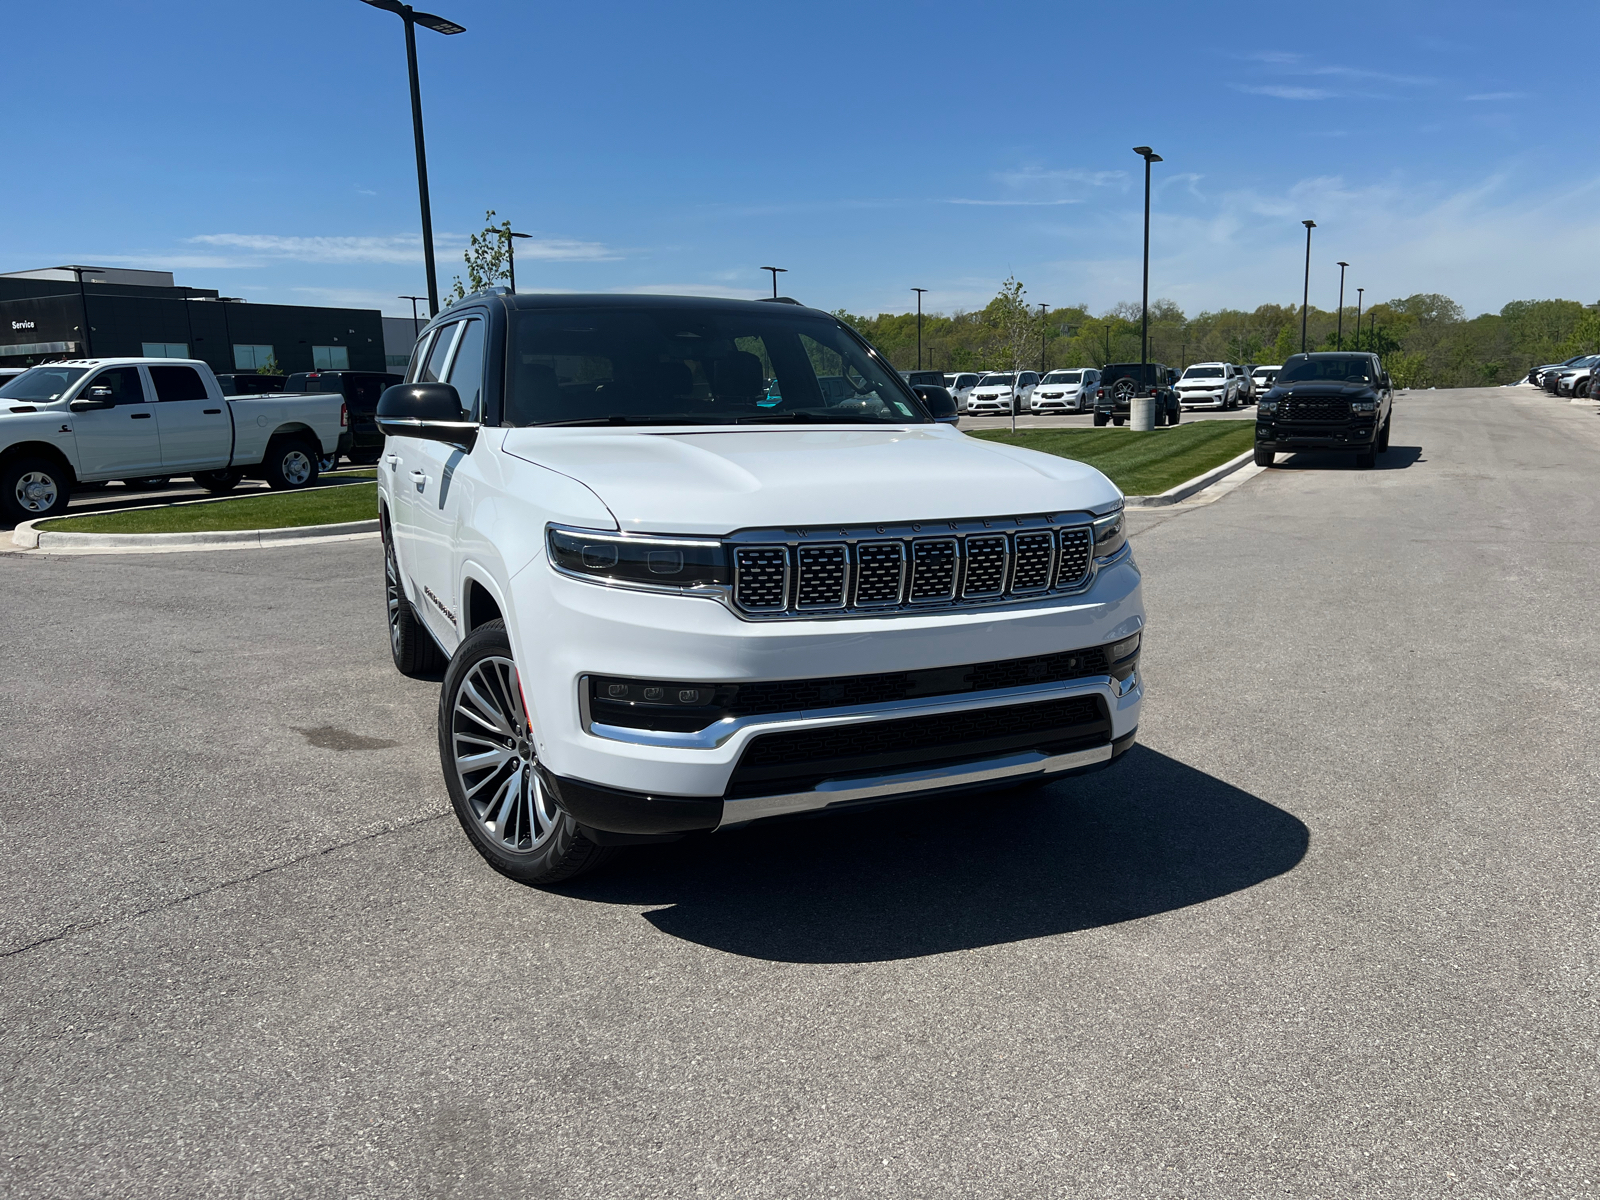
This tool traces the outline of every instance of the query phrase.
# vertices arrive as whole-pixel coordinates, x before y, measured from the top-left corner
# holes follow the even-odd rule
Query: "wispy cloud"
[[[947,204],[1010,207],[1056,206],[1082,203],[1099,190],[1125,187],[1128,173],[1121,171],[1094,171],[1077,168],[1048,169],[1037,166],[1029,166],[996,173],[992,176],[1004,195],[986,198],[956,197],[945,200]]]
[[[221,233],[193,236],[188,242],[252,252],[266,260],[282,260],[312,263],[413,265],[421,252],[421,237],[414,235],[360,236],[297,236]],[[600,243],[557,238],[537,239],[522,240],[517,249],[518,257],[552,261],[614,261],[623,255]],[[436,252],[454,253],[466,242],[459,235],[443,234],[435,239]]]
[[[1463,97],[1464,101],[1473,102],[1490,102],[1523,99],[1528,97],[1529,93],[1514,91],[1504,91],[1502,92],[1494,92],[1474,94]]]
[[[1297,62],[1303,58],[1302,54],[1293,52],[1267,50],[1265,51],[1257,51],[1244,56],[1247,60],[1275,64],[1289,64]]]
[[[1281,99],[1299,101],[1312,101],[1332,98],[1336,93],[1322,89],[1283,85],[1254,85],[1232,84],[1235,90],[1246,93],[1270,96]]]

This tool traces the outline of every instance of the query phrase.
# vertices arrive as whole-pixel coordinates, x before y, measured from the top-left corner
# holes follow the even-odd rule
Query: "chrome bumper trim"
[[[720,830],[755,820],[871,800],[886,800],[898,796],[1010,780],[1020,781],[1035,775],[1048,775],[1107,761],[1113,757],[1113,747],[1109,744],[1059,755],[1048,755],[1039,751],[1027,751],[965,764],[874,776],[825,781],[805,792],[724,800]]]
[[[1107,675],[1093,675],[1069,680],[971,693],[958,693],[855,706],[763,714],[719,720],[699,731],[684,733],[647,730],[596,723],[588,724],[585,731],[597,737],[642,746],[699,750],[717,749],[743,730],[754,728],[767,732],[840,726],[916,714],[929,715],[1054,699],[1079,694],[1109,694],[1113,699],[1127,694],[1128,687]],[[581,682],[580,701],[586,700],[587,686]],[[583,716],[589,718],[586,703]]]

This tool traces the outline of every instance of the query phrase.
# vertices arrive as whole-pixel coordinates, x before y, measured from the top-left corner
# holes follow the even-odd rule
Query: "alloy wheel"
[[[60,490],[55,480],[44,472],[35,470],[25,472],[18,478],[14,491],[16,503],[26,512],[40,513],[49,511],[58,501]]]
[[[451,699],[450,732],[451,758],[463,794],[483,833],[503,852],[526,855],[541,847],[555,832],[560,813],[540,780],[531,726],[524,708],[516,665],[507,657],[491,656],[480,660],[466,672]]]
[[[387,616],[392,652],[398,661],[401,651],[403,605],[405,601],[398,576],[398,570],[392,543],[386,527],[383,538],[385,555],[385,585]]]

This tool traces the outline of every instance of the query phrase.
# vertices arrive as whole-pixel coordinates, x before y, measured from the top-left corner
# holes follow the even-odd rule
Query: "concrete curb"
[[[1253,462],[1254,454],[1252,449],[1159,495],[1141,496],[1124,496],[1125,507],[1161,507],[1178,503],[1201,491]]]
[[[271,529],[183,533],[131,534],[77,533],[37,530],[33,520],[17,526],[12,537],[13,544],[24,549],[93,551],[166,550],[229,547],[249,548],[282,543],[342,539],[379,532],[379,520],[371,519],[363,521]]]

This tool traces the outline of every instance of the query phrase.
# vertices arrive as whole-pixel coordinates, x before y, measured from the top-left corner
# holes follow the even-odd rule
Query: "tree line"
[[[1468,318],[1459,304],[1440,294],[1422,293],[1375,304],[1361,312],[1359,333],[1354,305],[1340,313],[1311,307],[1305,315],[1307,349],[1370,349],[1378,353],[1398,387],[1475,387],[1515,383],[1533,366],[1600,350],[1600,309],[1570,300],[1513,301],[1497,312]],[[1140,360],[1140,305],[1125,301],[1096,316],[1084,304],[1045,312],[1027,302],[1024,287],[1011,278],[982,310],[922,315],[922,364],[944,370],[1054,369]],[[1300,305],[1263,304],[1252,311],[1221,309],[1188,317],[1174,302],[1162,298],[1150,304],[1149,360],[1177,367],[1200,361],[1275,364],[1301,349],[1302,315]],[[834,314],[855,327],[900,369],[914,368],[917,357],[916,313],[863,316],[840,310]]]

